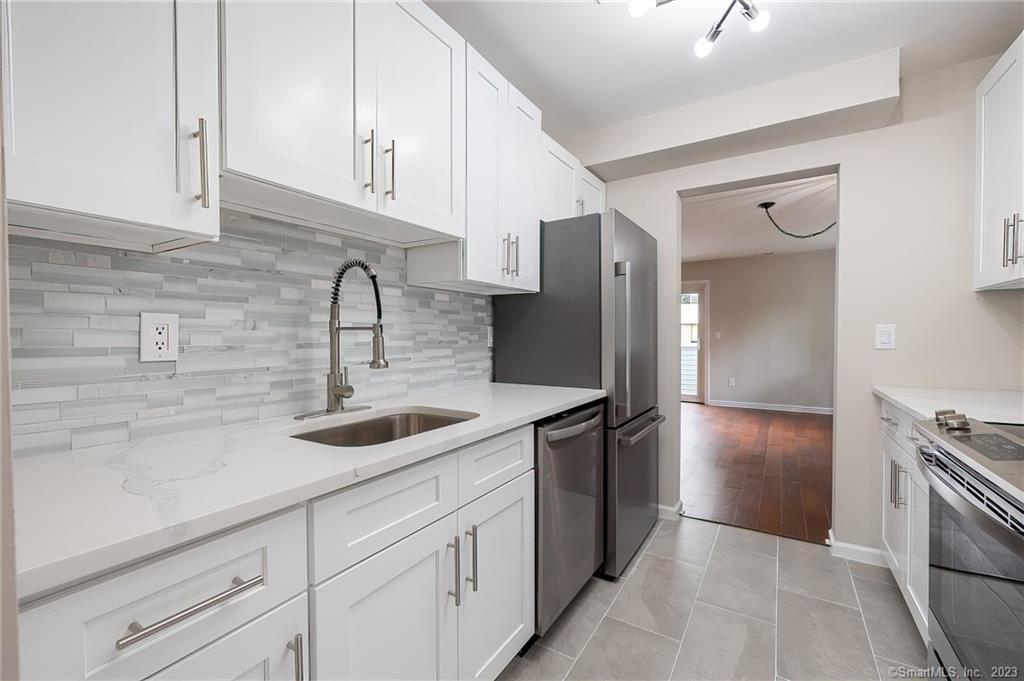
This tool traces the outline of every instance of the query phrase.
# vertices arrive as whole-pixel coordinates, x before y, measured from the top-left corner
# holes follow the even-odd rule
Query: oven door
[[[1009,517],[1023,518],[1018,508],[944,453],[923,449],[918,461],[930,484],[929,632],[936,661],[954,678],[1019,678],[1024,672],[1024,535],[1010,526]]]

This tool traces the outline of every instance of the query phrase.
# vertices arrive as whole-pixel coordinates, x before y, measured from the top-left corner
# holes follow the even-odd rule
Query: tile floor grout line
[[[575,658],[559,651],[549,647],[538,641],[535,641],[534,644],[535,645],[570,660],[574,661],[578,658]]]
[[[568,678],[574,668],[579,661],[603,622],[607,618],[608,614],[621,593],[625,585],[633,575],[633,570],[622,581],[618,586],[618,590],[599,620],[594,630],[588,637],[581,649],[579,654],[563,678],[563,681]],[[637,556],[638,562],[641,556]]]
[[[833,605],[857,611],[861,611],[859,605],[851,605],[838,602],[790,589],[780,589],[780,591],[785,591],[788,593],[799,596],[816,600]]]
[[[771,626],[776,626],[776,623],[775,623],[740,612],[726,607],[701,600],[695,598],[695,603],[733,615]]]
[[[881,676],[878,669],[877,658],[866,623],[866,619],[853,576],[848,560],[843,559],[847,569],[848,576],[850,577],[854,592],[858,605],[858,610],[860,613],[865,635],[869,645],[869,649],[871,656],[871,664],[875,671],[876,678],[881,681]]]
[[[681,639],[676,639],[666,635],[636,624],[611,615],[606,615],[603,619],[613,620],[646,632],[677,643],[681,642]]]
[[[683,629],[673,664],[669,674],[669,681],[673,676],[676,668],[677,668],[681,652],[692,616],[696,606],[703,583],[708,571],[708,565],[706,565],[697,586],[694,598]],[[711,549],[708,556],[708,564],[710,564],[710,559],[718,539],[721,529],[721,524],[716,530]]]
[[[776,678],[779,678],[779,641],[781,624],[779,614],[779,603],[781,560],[781,539],[776,536],[776,575],[775,598],[775,611],[776,623],[774,631],[775,644],[774,649],[774,669]]]

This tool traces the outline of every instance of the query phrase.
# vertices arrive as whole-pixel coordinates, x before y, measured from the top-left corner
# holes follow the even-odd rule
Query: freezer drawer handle
[[[617,440],[620,445],[627,446],[633,446],[639,442],[652,432],[656,430],[658,426],[666,420],[665,415],[659,415],[652,420],[650,424],[634,435],[630,436],[620,435]]]
[[[547,432],[545,436],[546,442],[552,443],[578,436],[593,430],[601,426],[603,419],[603,414],[599,412],[597,415],[583,423],[557,430]]]

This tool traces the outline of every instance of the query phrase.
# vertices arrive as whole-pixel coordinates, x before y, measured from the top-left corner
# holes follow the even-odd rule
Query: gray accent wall
[[[362,332],[343,337],[343,356],[356,390],[355,403],[402,396],[412,391],[489,382],[492,361],[487,341],[492,315],[489,297],[439,292],[405,286],[405,250],[223,210],[221,241],[156,255],[12,236],[9,251],[12,356],[13,447],[16,455],[76,449],[166,433],[294,414],[323,408],[328,355],[327,323],[330,285],[337,267],[348,257],[362,257],[378,270],[390,369],[369,371],[370,336]],[[139,312],[179,314],[179,362],[139,363]],[[375,318],[372,288],[361,271],[351,271],[342,284],[342,323],[370,323]]]

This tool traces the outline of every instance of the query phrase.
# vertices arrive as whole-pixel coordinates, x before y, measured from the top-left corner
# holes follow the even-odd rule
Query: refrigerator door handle
[[[619,261],[614,263],[614,274],[616,278],[622,277],[624,289],[623,295],[624,305],[624,373],[624,417],[632,416],[631,385],[631,362],[632,330],[631,307],[631,261]]]
[[[618,443],[623,446],[630,447],[635,445],[642,440],[652,432],[656,430],[667,418],[663,415],[658,415],[646,426],[638,432],[631,436],[619,435],[617,439]]]

